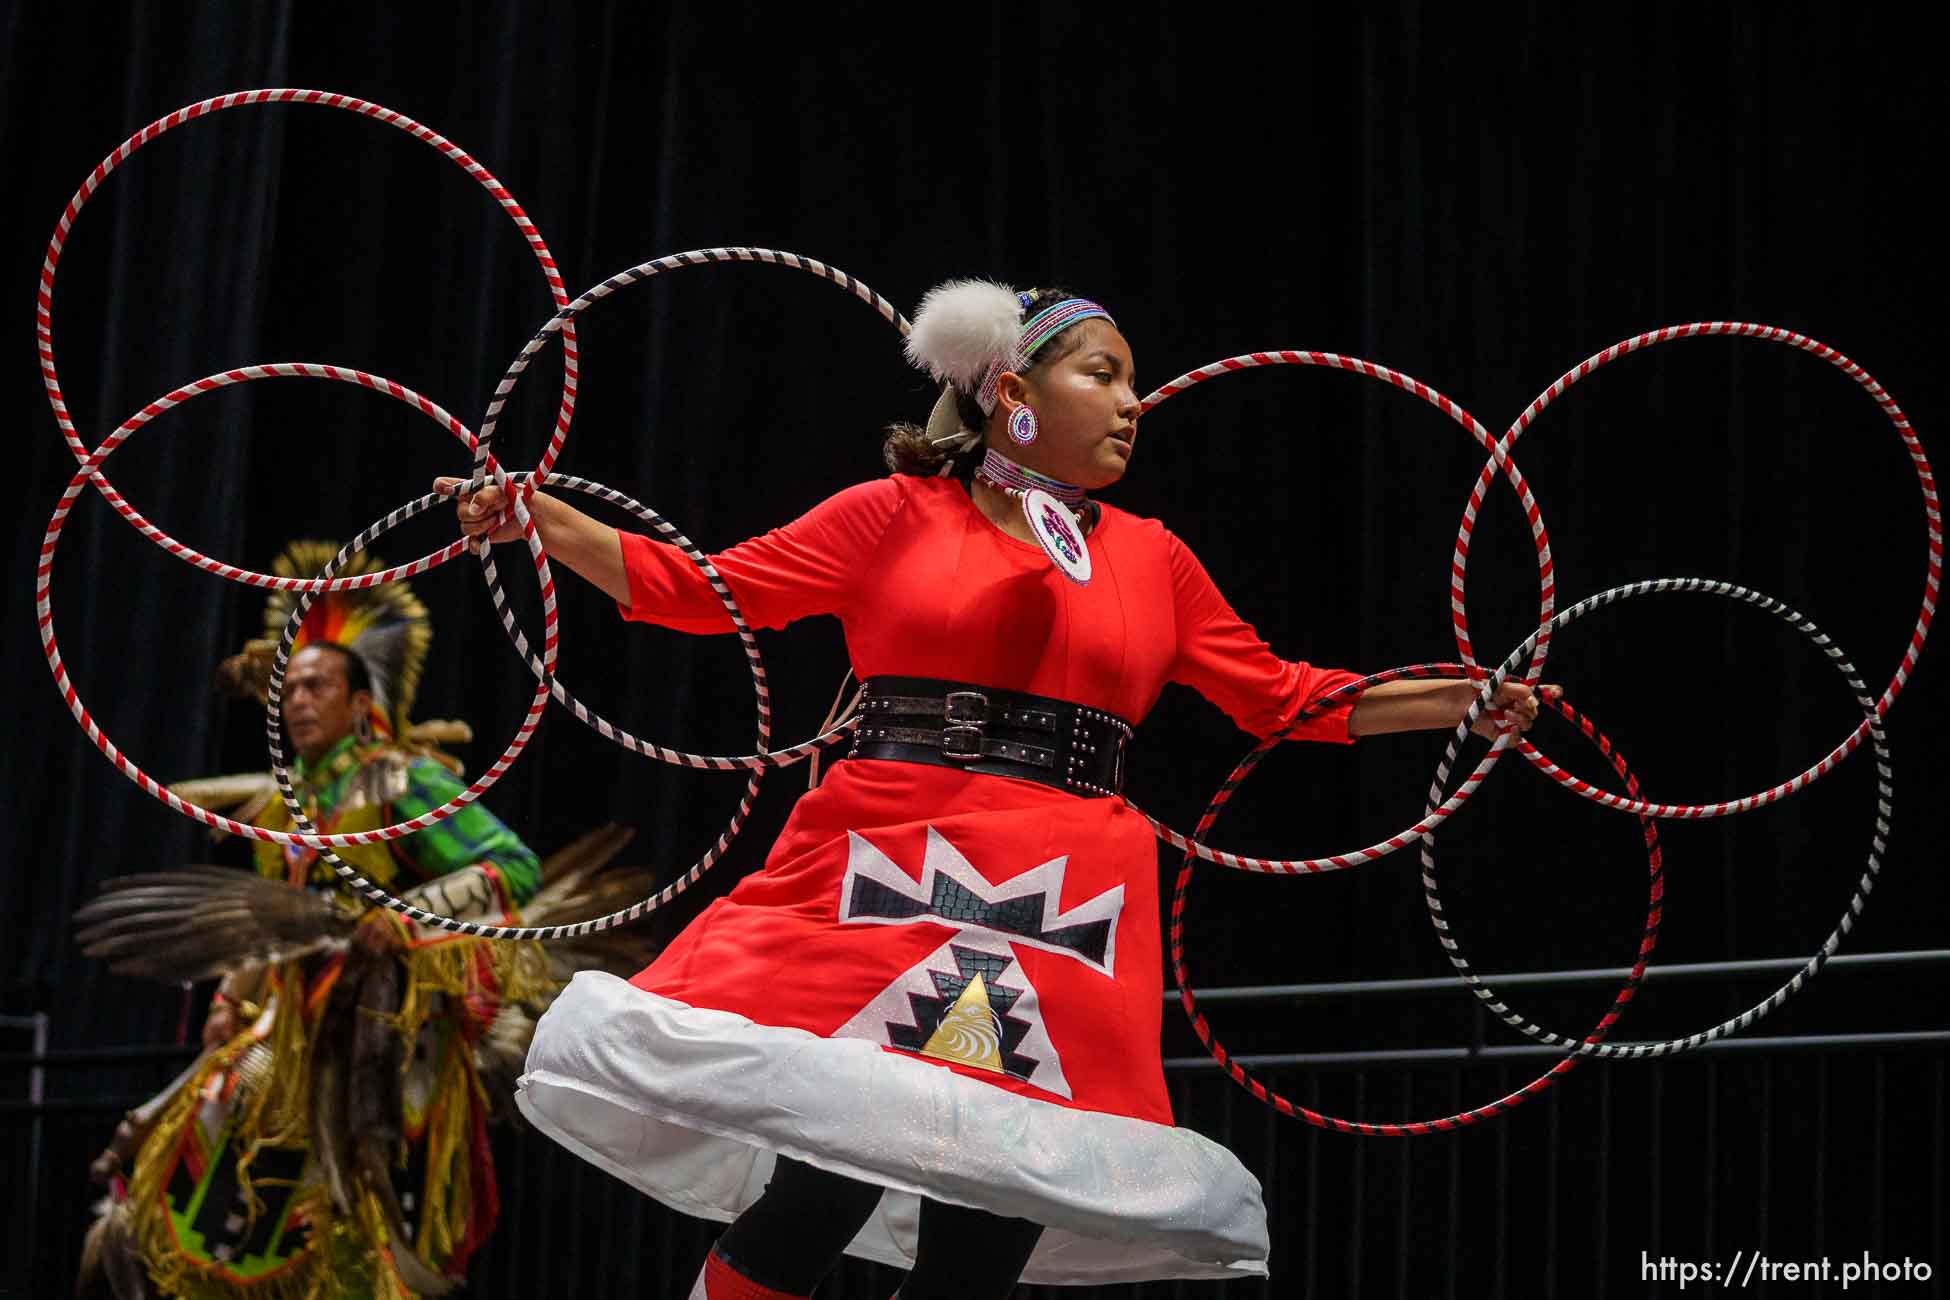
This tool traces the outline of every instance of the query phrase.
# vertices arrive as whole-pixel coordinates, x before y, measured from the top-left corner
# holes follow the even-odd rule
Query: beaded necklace
[[[991,446],[974,474],[977,479],[1017,500],[1037,542],[1056,568],[1071,580],[1083,586],[1089,582],[1092,568],[1082,529],[1095,520],[1096,508],[1083,489],[1017,465]]]

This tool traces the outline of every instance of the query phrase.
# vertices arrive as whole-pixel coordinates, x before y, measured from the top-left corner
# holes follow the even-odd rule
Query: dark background
[[[1075,6],[761,12],[728,6],[16,5],[0,10],[0,300],[11,463],[3,654],[14,695],[0,766],[0,1011],[52,1011],[56,1048],[177,1041],[184,995],[109,976],[75,951],[64,918],[106,876],[233,854],[123,781],[66,717],[39,655],[30,585],[44,520],[72,470],[37,380],[30,308],[46,237],[75,187],[121,139],[181,104],[253,86],[313,86],[371,99],[442,131],[500,176],[549,239],[571,292],[641,260],[703,245],[766,244],[833,262],[907,309],[952,273],[1066,284],[1108,302],[1134,346],[1142,386],[1253,348],[1323,349],[1384,362],[1438,387],[1499,432],[1551,379],[1620,338],[1696,319],[1754,320],[1805,332],[1854,357],[1891,390],[1933,452],[1946,415],[1938,312],[1947,283],[1933,192],[1945,143],[1942,85],[1925,37],[1864,6],[1427,9],[1401,3],[1268,12]],[[1639,1250],[1943,1257],[1943,1052],[1839,1055],[1777,1078],[1744,1064],[1592,1065],[1499,1126],[1403,1146],[1265,1124],[1249,1097],[1205,1089],[1180,1117],[1236,1141],[1272,1189],[1275,1294],[1540,1293],[1593,1276],[1638,1292]],[[497,375],[550,310],[540,274],[513,226],[460,170],[397,130],[318,106],[238,108],[168,133],[114,173],[75,224],[57,278],[55,340],[69,405],[87,442],[172,386],[238,364],[299,359],[373,369],[476,423]],[[1887,418],[1839,371],[1777,344],[1689,339],[1616,364],[1567,393],[1517,448],[1550,529],[1561,603],[1640,577],[1700,575],[1754,586],[1815,618],[1881,691],[1911,634],[1926,564],[1917,478]],[[1358,376],[1295,367],[1223,378],[1149,415],[1131,475],[1105,498],[1168,523],[1283,655],[1364,669],[1449,656],[1448,557],[1481,451],[1435,409]],[[580,403],[561,468],[620,487],[717,549],[879,471],[879,426],[924,416],[930,396],[870,309],[800,272],[740,266],[685,270],[620,293],[584,316]],[[1562,632],[1549,668],[1665,801],[1724,799],[1784,780],[1832,747],[1861,716],[1825,659],[1783,624],[1727,602],[1671,595],[1615,607]],[[223,390],[155,420],[107,468],[136,507],[199,550],[259,569],[293,536],[344,538],[467,461],[439,429],[396,403],[340,385],[290,379]],[[256,630],[262,596],[171,561],[84,495],[56,563],[52,607],[73,681],[116,743],[161,780],[263,766],[260,716],[211,692],[211,667]],[[1637,827],[1510,766],[1439,837],[1452,920],[1479,971],[1624,964],[1636,949],[1646,883]],[[1832,929],[1862,868],[1873,795],[1865,754],[1801,797],[1732,822],[1668,824],[1663,962],[1807,955]],[[1443,974],[1408,854],[1315,880],[1201,876],[1190,925],[1194,981],[1217,985]],[[681,1294],[705,1242],[532,1138],[504,1141],[509,1210],[475,1294]],[[737,779],[649,765],[558,711],[487,802],[545,852],[606,817],[639,827],[634,856],[675,875],[700,853],[736,803]],[[736,643],[619,625],[602,597],[572,580],[563,590],[563,678],[595,708],[643,735],[707,753],[749,749],[751,700]],[[1250,781],[1213,837],[1226,848],[1298,857],[1366,845],[1413,820],[1443,741],[1430,735],[1278,752]],[[1931,650],[1892,716],[1897,810],[1883,880],[1844,951],[1939,948],[1949,896],[1931,823],[1945,799],[1944,675]],[[419,578],[437,633],[418,716],[471,720],[475,770],[509,737],[530,692],[469,561]],[[121,1106],[174,1073],[155,1065],[53,1071],[49,1093],[71,1107],[37,1157],[41,1207],[20,1294],[57,1294],[86,1210],[85,1163]],[[1242,1051],[1444,1046],[1468,1040],[1462,992],[1422,1003],[1214,1009],[1220,1036]],[[1172,687],[1141,733],[1132,799],[1186,828],[1246,742],[1214,708]],[[1940,966],[1898,979],[1833,973],[1762,1026],[1776,1035],[1943,1027]],[[1474,644],[1498,658],[1535,625],[1535,564],[1515,502],[1501,486],[1488,498],[1469,567]],[[819,621],[763,637],[785,741],[813,732],[845,667],[836,627]],[[1617,1033],[1650,1038],[1715,1024],[1764,996],[1771,980],[1653,985]],[[1286,1082],[1327,1109],[1387,1120],[1451,1110],[1448,1084],[1326,1072]],[[770,777],[758,815],[716,877],[644,931],[646,950],[758,861],[801,776]],[[532,368],[496,439],[507,464],[528,465],[543,446],[562,370],[554,347]],[[1596,1018],[1608,994],[1538,995],[1524,1008],[1567,1034]],[[387,539],[395,562],[447,539],[439,517]],[[1373,1248],[1345,1245],[1348,1208],[1401,1231]],[[1582,741],[1546,722],[1543,747],[1598,780]],[[1498,1094],[1499,1069],[1457,1074],[1462,1105]],[[1759,1116],[1751,1150],[1714,1123]],[[1197,1050],[1170,1012],[1166,1053]],[[532,580],[508,566],[532,629]],[[1449,1213],[1415,1192],[1446,1177]]]

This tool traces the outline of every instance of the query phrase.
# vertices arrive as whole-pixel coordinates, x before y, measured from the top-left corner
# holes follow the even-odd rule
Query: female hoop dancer
[[[956,281],[933,290],[916,313],[908,354],[946,385],[926,430],[896,425],[885,444],[892,476],[846,489],[791,523],[712,558],[754,628],[818,614],[838,615],[865,695],[854,748],[795,809],[762,868],[708,908],[634,980],[579,973],[538,1027],[519,1101],[536,1126],[599,1166],[681,1211],[730,1222],[691,1294],[713,1300],[808,1295],[845,1252],[908,1268],[902,1300],[1005,1296],[1017,1281],[1085,1283],[1264,1274],[1268,1244],[1259,1184],[1226,1149],[1173,1124],[1160,1063],[1161,962],[1154,835],[1120,797],[1124,744],[1168,680],[1196,688],[1254,736],[1267,736],[1354,675],[1278,659],[1218,593],[1195,557],[1164,527],[1089,497],[1121,479],[1134,453],[1139,403],[1130,346],[1102,306],[1066,293]],[[696,633],[729,633],[732,622],[697,568],[676,549],[602,524],[540,493],[530,507],[550,556],[616,598],[624,617]],[[1306,722],[1295,735],[1317,741],[1457,725],[1475,694],[1467,681],[1381,685]],[[519,538],[492,486],[457,507],[467,533]],[[1538,702],[1514,681],[1495,700],[1504,724],[1528,728]]]

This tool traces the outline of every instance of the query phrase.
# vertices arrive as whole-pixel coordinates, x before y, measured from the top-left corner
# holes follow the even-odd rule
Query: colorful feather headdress
[[[314,642],[330,642],[347,648],[365,663],[373,684],[372,718],[376,729],[403,741],[412,729],[409,718],[433,636],[427,608],[402,581],[360,590],[330,592],[315,599],[308,610],[294,645],[294,651]],[[249,641],[242,652],[223,661],[218,680],[240,694],[266,699],[270,663],[299,597],[294,593],[274,590],[266,601],[263,624],[266,636]],[[322,571],[339,549],[332,542],[305,540],[292,542],[275,560],[272,571],[281,577],[309,577]],[[384,568],[377,556],[362,553],[339,573],[347,577]]]

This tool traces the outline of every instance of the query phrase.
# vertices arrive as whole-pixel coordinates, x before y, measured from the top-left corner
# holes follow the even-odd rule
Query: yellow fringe
[[[473,1210],[472,1161],[473,1116],[476,1107],[488,1104],[465,1044],[456,1042],[443,1065],[438,1096],[427,1130],[423,1207],[417,1249],[425,1260],[445,1262],[466,1236]]]
[[[502,1003],[530,1003],[560,987],[549,974],[547,956],[538,942],[515,943],[464,936],[409,949],[404,955],[408,976],[399,1009],[392,1017],[400,1033],[410,1038],[417,1034],[436,1007],[436,995],[467,999],[489,996]]]
[[[169,1172],[173,1169],[182,1140],[200,1105],[200,1092],[210,1078],[233,1065],[251,1041],[242,1035],[216,1052],[203,1068],[196,1071],[164,1109],[139,1153],[129,1177],[128,1196],[131,1230],[150,1275],[165,1295],[187,1296],[222,1295],[201,1285],[209,1280],[194,1260],[175,1251],[173,1236],[162,1194]]]
[[[289,1272],[254,1283],[236,1283],[176,1250],[163,1191],[185,1135],[201,1107],[201,1091],[212,1077],[234,1068],[258,1040],[244,1032],[216,1051],[167,1105],[137,1157],[129,1182],[130,1220],[150,1274],[162,1293],[190,1300],[412,1300],[388,1261],[384,1217],[373,1195],[359,1193],[350,1218],[338,1216],[322,1188],[306,1196],[294,1208],[311,1232],[304,1256]],[[232,1119],[239,1187],[252,1217],[264,1209],[249,1170],[259,1152],[268,1147],[304,1149],[308,1146],[312,1017],[307,1014],[306,983],[299,963],[286,963],[273,972],[279,1000],[270,1035],[271,1073],[256,1087],[240,1089]],[[473,1064],[470,1035],[455,1033],[442,1065],[427,1134],[426,1178],[418,1246],[421,1256],[438,1267],[466,1237],[476,1191],[472,1180],[473,1115],[489,1103]],[[555,988],[542,946],[460,937],[404,952],[407,976],[399,1010],[388,1018],[407,1041],[415,1039],[439,1005],[437,995],[526,1003]]]
[[[305,1263],[276,1278],[246,1284],[232,1281],[175,1249],[174,1235],[163,1193],[183,1142],[202,1105],[202,1092],[212,1078],[233,1070],[260,1041],[245,1031],[215,1051],[169,1102],[142,1147],[130,1177],[128,1195],[132,1227],[150,1274],[164,1293],[195,1300],[301,1300],[310,1293],[311,1264]],[[239,1188],[251,1220],[265,1209],[249,1172],[259,1152],[268,1147],[306,1149],[308,1042],[302,1011],[302,974],[295,962],[274,972],[281,999],[266,1046],[271,1050],[271,1074],[256,1087],[242,1086],[232,1100],[231,1141],[240,1145],[236,1161]]]
[[[247,1101],[237,1132],[254,1135],[237,1161],[239,1189],[253,1218],[262,1208],[251,1177],[251,1168],[259,1151],[266,1146],[304,1150],[309,1143],[310,1059],[311,1040],[304,1010],[305,983],[301,966],[296,962],[280,965],[273,973],[279,1001],[266,1044],[270,1051],[271,1074]]]
[[[359,1198],[354,1211],[364,1256],[361,1261],[370,1277],[370,1289],[361,1293],[373,1300],[415,1300],[414,1294],[408,1291],[401,1282],[386,1253],[391,1244],[382,1211],[376,1198],[368,1194]]]

